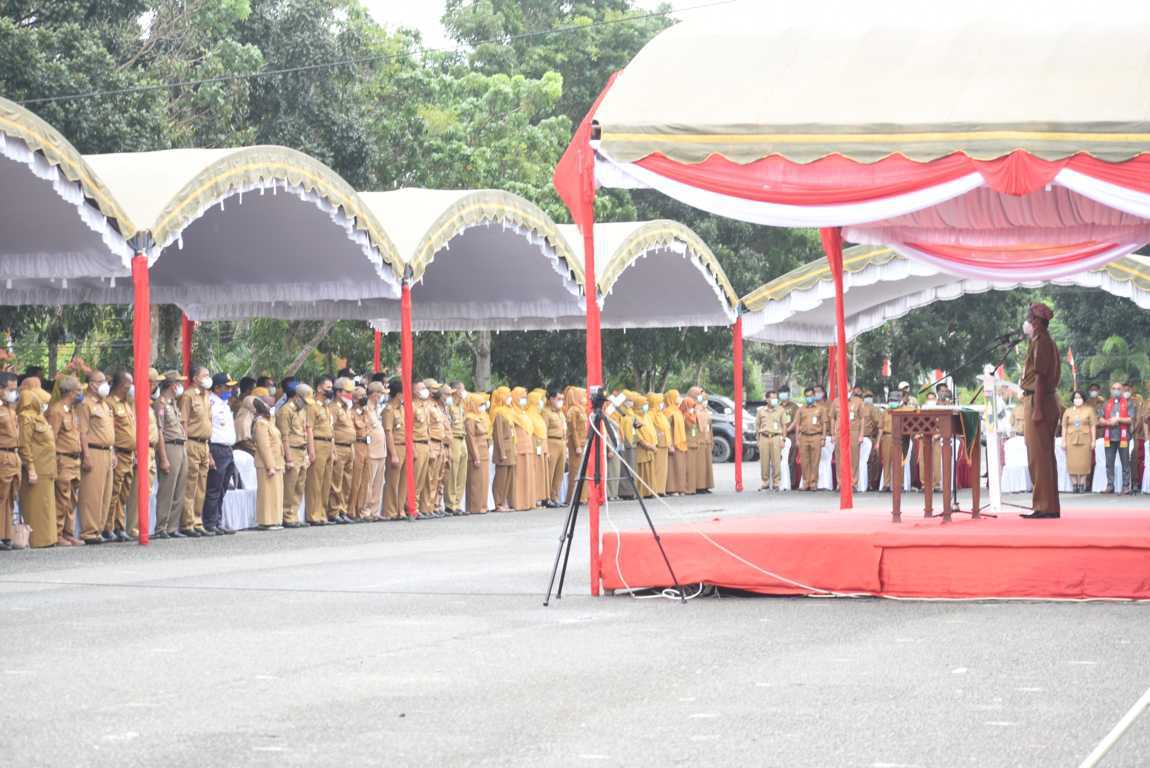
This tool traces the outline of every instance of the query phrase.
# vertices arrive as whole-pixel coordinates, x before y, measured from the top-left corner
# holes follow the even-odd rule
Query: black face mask
[[[357,405],[361,407],[366,406],[368,402],[368,398],[364,397],[362,397],[356,401]]]

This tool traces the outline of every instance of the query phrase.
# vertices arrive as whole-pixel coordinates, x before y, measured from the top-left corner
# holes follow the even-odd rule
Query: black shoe
[[[210,530],[205,528],[198,528],[197,531],[201,537],[212,537],[216,535],[214,530]]]
[[[299,529],[305,527],[305,523],[301,522],[294,523],[284,523],[282,528],[291,529]]]
[[[102,544],[106,542],[106,540],[99,536],[88,538],[81,538],[85,545],[97,545]]]
[[[183,538],[200,538],[202,535],[198,530],[193,528],[194,529],[180,529],[179,532]]]
[[[1031,513],[1019,515],[1025,519],[1056,519],[1060,517],[1060,513],[1048,512],[1031,512]]]
[[[151,540],[164,540],[170,538],[168,533],[162,531],[156,533],[152,535]]]
[[[178,530],[167,533],[167,537],[171,539],[185,539],[190,537],[189,534],[182,531]]]
[[[114,532],[116,539],[121,542],[129,542],[133,540],[124,530],[119,530]]]
[[[118,541],[117,537],[114,533],[110,532],[104,532],[100,534],[101,540],[105,543],[109,543]]]
[[[232,529],[221,527],[216,527],[216,535],[233,535],[237,532]]]
[[[0,540],[0,551],[10,551],[14,548],[11,545],[10,540],[4,539],[6,540]]]
[[[354,519],[345,514],[337,516],[345,524],[352,524],[358,521]]]

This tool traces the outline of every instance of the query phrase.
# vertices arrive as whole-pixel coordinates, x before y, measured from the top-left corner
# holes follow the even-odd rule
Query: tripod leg
[[[681,602],[685,603],[685,591],[679,583],[659,535],[640,492],[637,497],[642,511],[654,538],[671,577],[674,586],[680,593]],[[637,490],[640,490],[639,484],[630,468],[624,464],[624,470],[631,479]]]
[[[589,452],[585,449],[581,462],[576,484],[572,491],[572,496],[568,514],[559,541],[548,589],[543,605],[548,607],[555,584],[557,572],[559,579],[558,589],[555,593],[557,599],[561,599],[562,590],[573,539],[584,482]],[[562,560],[562,572],[558,570]]]

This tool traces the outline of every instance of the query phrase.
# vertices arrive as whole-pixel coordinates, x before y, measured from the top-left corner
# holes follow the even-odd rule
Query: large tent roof
[[[713,252],[694,230],[676,221],[654,220],[645,222],[601,223],[595,226],[596,267],[602,327],[613,328],[722,326],[732,324],[737,316],[738,298]],[[576,225],[559,225],[573,250],[581,247],[581,236]]]
[[[658,35],[628,64],[594,115],[602,130],[602,147],[615,159],[627,163],[657,151],[681,162],[697,162],[717,154],[742,164],[775,154],[805,163],[837,152],[864,163],[894,154],[925,161],[959,151],[983,160],[1002,156],[1020,147],[1047,159],[1085,151],[1114,162],[1143,153],[1150,138],[1150,103],[1144,97],[1150,69],[1143,33],[1150,23],[1150,6],[1137,0],[1111,0],[1093,8],[1063,0],[1041,4],[975,0],[949,6],[942,15],[934,4],[908,0],[861,3],[854,0],[827,0],[815,3],[743,3],[688,17]]]
[[[274,314],[296,317],[295,309],[305,303],[336,300],[357,301],[396,297],[399,291],[398,254],[389,237],[354,190],[334,171],[307,155],[283,147],[259,146],[235,149],[179,149],[154,152],[97,155],[85,157],[138,226],[150,234],[149,255],[153,301],[180,304],[193,317],[246,317],[278,308]]]
[[[418,331],[488,329],[549,329],[561,327],[563,317],[582,317],[582,267],[552,220],[538,206],[512,193],[496,190],[452,190],[402,189],[397,191],[362,193],[364,200],[394,239],[412,280],[413,329]],[[400,316],[398,304],[390,304],[374,317],[376,329],[399,330]]]
[[[10,101],[0,98],[0,187],[5,193],[0,208],[0,279],[4,280],[4,304],[53,304],[74,302],[72,291],[101,296],[116,276],[128,276],[133,249],[129,243],[138,230],[130,217],[88,163],[60,133],[31,112]]]
[[[1144,309],[1150,309],[1150,259],[1132,254],[1094,270],[1071,275],[1051,281],[991,281],[956,276],[885,246],[856,246],[843,251],[847,341],[915,309],[968,294],[1050,284],[1093,287],[1131,300]],[[745,338],[778,344],[832,346],[835,342],[834,284],[827,259],[819,259],[770,281],[743,298]]]

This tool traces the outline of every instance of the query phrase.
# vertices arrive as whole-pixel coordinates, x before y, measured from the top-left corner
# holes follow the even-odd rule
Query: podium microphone
[[[998,337],[996,341],[998,345],[1008,346],[1012,347],[1016,346],[1023,341],[1025,337],[1024,334],[1018,331],[1004,333]]]

